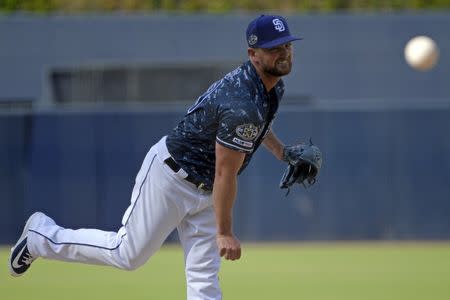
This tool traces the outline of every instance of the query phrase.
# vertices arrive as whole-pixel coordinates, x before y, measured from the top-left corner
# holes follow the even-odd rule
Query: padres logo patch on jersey
[[[236,129],[236,134],[241,138],[248,141],[253,141],[258,135],[259,130],[258,127],[253,124],[250,123],[248,124],[239,125]]]

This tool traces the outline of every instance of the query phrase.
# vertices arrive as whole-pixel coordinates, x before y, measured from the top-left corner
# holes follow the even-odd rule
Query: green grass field
[[[296,299],[319,300],[399,300],[450,299],[450,243],[347,243],[249,244],[243,243],[243,256],[240,261],[223,263],[220,277],[224,298],[236,300],[243,299],[274,300]],[[0,299],[8,300],[23,299],[95,300],[106,299],[185,299],[185,289],[182,250],[176,246],[165,246],[144,266],[136,271],[128,272],[106,267],[64,263],[38,259],[24,277],[14,278],[9,275],[7,265],[9,250],[3,247],[0,252],[0,260],[4,262],[0,275]]]

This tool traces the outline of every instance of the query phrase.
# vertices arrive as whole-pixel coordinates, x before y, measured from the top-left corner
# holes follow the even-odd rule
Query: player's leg
[[[187,215],[180,225],[177,227],[180,240],[184,249],[185,259],[185,267],[187,286],[187,300],[213,300],[222,299],[218,276],[220,265],[220,259],[216,243],[216,227],[213,206],[209,206],[194,215]]]
[[[148,153],[136,178],[136,183],[132,193],[131,204],[125,213],[122,221],[123,225],[118,232],[109,232],[93,229],[82,229],[76,230],[66,229],[56,225],[54,221],[45,215],[41,214],[32,221],[28,231],[26,245],[30,254],[33,258],[42,257],[53,259],[94,264],[110,265],[125,269],[135,269],[144,263],[162,244],[168,235],[179,223],[183,216],[182,210],[176,202],[181,196],[177,195],[175,179],[165,170],[162,162],[158,157],[154,146]]]

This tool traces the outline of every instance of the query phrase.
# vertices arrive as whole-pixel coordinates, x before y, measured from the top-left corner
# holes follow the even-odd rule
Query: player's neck
[[[263,71],[257,64],[253,64],[255,68],[257,73],[264,85],[267,92],[271,92],[270,91],[278,82],[281,78],[280,76],[274,76]]]
[[[265,87],[267,92],[270,92],[272,89],[278,82],[281,78],[282,77],[276,77],[272,75],[262,72],[260,73],[258,73]]]

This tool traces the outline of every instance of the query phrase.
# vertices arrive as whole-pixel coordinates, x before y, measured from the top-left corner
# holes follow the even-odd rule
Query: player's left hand
[[[217,235],[216,240],[220,256],[225,258],[225,259],[234,261],[235,260],[239,259],[241,256],[241,248],[240,243],[238,239],[231,235]]]
[[[289,189],[294,183],[302,184],[305,188],[314,184],[322,165],[322,154],[319,148],[311,143],[311,139],[309,144],[303,143],[292,146],[286,146],[283,151],[283,160],[288,162],[288,166],[283,175],[280,184],[280,188],[285,188]]]

